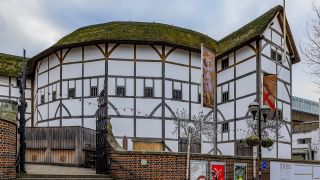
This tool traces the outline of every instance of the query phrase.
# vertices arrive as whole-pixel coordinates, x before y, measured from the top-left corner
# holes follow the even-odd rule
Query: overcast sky
[[[103,0],[27,0],[1,0],[0,5],[0,52],[21,55],[24,47],[27,51],[27,56],[31,57],[52,45],[64,36],[80,27],[88,25],[113,21],[138,21],[157,22],[175,25],[195,30],[208,35],[218,40],[241,27],[271,8],[279,4],[282,4],[282,0]],[[287,0],[287,15],[298,49],[305,40],[306,21],[313,16],[312,5],[313,0]],[[312,100],[318,101],[320,92],[317,92],[316,87],[313,83],[312,76],[308,73],[308,68],[304,61],[303,55],[300,53],[303,61],[293,67],[293,95]],[[320,0],[314,0],[316,5],[320,5]]]

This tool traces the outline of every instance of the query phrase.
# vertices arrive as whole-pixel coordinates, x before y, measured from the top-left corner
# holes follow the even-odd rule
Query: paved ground
[[[90,175],[95,174],[95,170],[93,169],[88,168],[72,167],[63,166],[45,165],[27,164],[26,163],[26,168],[27,174],[44,174],[69,175]]]

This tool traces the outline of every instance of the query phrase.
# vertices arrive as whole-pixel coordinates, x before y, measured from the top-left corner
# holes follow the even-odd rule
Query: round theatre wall
[[[15,179],[16,177],[16,167],[15,169],[17,150],[17,128],[16,124],[17,108],[17,102],[8,100],[1,100],[0,98],[0,179]]]

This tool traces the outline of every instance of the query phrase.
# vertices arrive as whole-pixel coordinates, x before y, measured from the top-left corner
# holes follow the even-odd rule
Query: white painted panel
[[[111,118],[110,123],[111,121],[112,127],[113,135],[117,136],[121,136],[121,137],[125,136],[129,137],[133,137],[133,129],[134,131],[133,123],[133,119],[125,118]]]
[[[84,101],[85,99],[84,106],[84,115],[95,115],[97,110],[98,110],[97,98],[85,98]],[[80,106],[79,108],[81,108]]]
[[[263,148],[262,146],[262,156],[265,158],[276,158],[277,154],[276,142],[275,144],[274,142],[274,145],[272,147],[268,148]]]
[[[178,152],[178,141],[170,141],[166,140],[165,143],[172,151],[173,152]],[[167,149],[166,151],[168,151]]]
[[[176,79],[180,80],[189,81],[189,68],[187,67],[171,64],[166,63],[165,66],[166,69],[165,72],[166,75],[164,75],[168,78]]]
[[[230,53],[228,57],[229,57],[229,65],[233,65],[234,63],[234,52]]]
[[[196,102],[198,102],[199,94],[198,86],[194,85],[191,85],[191,101]]]
[[[201,74],[201,69],[196,69],[192,68],[191,71],[191,82],[200,83],[201,81],[201,76],[202,72]]]
[[[256,70],[256,57],[255,57],[251,58],[251,59],[237,65],[236,70],[236,76],[238,77],[248,73]]]
[[[89,60],[100,59],[104,59],[104,56],[102,52],[95,46],[85,46],[84,49],[84,60]],[[100,45],[102,50],[105,48],[103,46],[105,45]]]
[[[234,82],[230,82],[232,83],[229,83],[229,99],[233,99],[234,97]]]
[[[278,68],[278,77],[283,80],[289,83],[290,83],[290,71],[284,68],[281,68],[279,65]]]
[[[83,86],[83,89],[84,97],[90,96],[90,80],[88,79],[84,79],[83,84],[84,82]],[[81,94],[82,93],[82,89],[76,89],[76,93],[77,95],[79,90]]]
[[[222,70],[219,74],[218,72],[217,80],[217,83],[220,84],[222,83],[230,80],[233,79],[234,75],[234,67],[232,67],[227,69],[223,71]]]
[[[133,62],[123,61],[119,61],[111,60],[110,62],[109,60],[108,69],[109,69],[108,71],[109,75],[122,75],[133,76],[134,74],[134,64]]]
[[[161,103],[161,99],[147,99],[137,98],[136,101],[137,115],[141,116],[145,116],[147,114],[149,117],[154,109]],[[154,115],[155,116],[161,116],[161,108],[160,106]]]
[[[39,107],[38,105],[38,110],[42,117],[42,119],[40,119],[40,117],[39,116],[39,120],[42,120],[48,119],[48,115],[47,108],[48,108],[47,105],[40,105]]]
[[[115,78],[110,78],[109,76],[108,81],[108,91],[109,95],[115,95]]]
[[[134,46],[130,44],[122,44],[120,45],[111,53],[110,58],[114,58],[127,59],[133,59],[134,57]]]
[[[110,96],[109,100],[118,110],[121,115],[133,115],[133,111],[130,110],[133,109],[133,98],[127,98],[115,97],[111,98]]]
[[[165,84],[165,97],[168,98],[172,98],[172,89],[173,89],[172,85],[172,81],[167,81],[166,79]]]
[[[38,127],[48,127],[48,125],[49,127],[48,122],[40,122],[42,123],[38,123],[37,126]]]
[[[81,114],[81,108],[78,107],[80,106],[78,106],[80,102],[78,99],[71,99],[67,100],[63,100],[62,102],[69,111],[71,114],[71,116],[80,116]],[[63,113],[64,111],[63,115],[67,115],[68,117],[68,115],[64,109],[63,108]]]
[[[72,48],[68,53],[65,58],[64,57],[63,63],[76,62],[81,62],[82,60],[82,47],[77,47],[79,48]]]
[[[271,40],[271,31],[268,27],[264,32],[263,34],[266,39]]]
[[[166,61],[174,62],[176,63],[188,65],[189,63],[189,52],[185,50],[179,49],[177,49],[170,53],[170,54],[166,59]]]
[[[128,78],[126,81],[126,95],[129,96],[134,96],[134,87],[133,89],[134,85],[134,81],[133,78]]]
[[[288,87],[288,91],[286,88],[284,83],[279,81],[277,81],[277,91],[278,99],[285,100],[283,101],[290,102],[290,90]]]
[[[165,128],[166,138],[170,138],[177,139],[178,137],[178,131],[175,132],[175,128],[176,129],[178,125],[176,124],[175,123],[175,122],[170,120],[166,120],[165,123]]]
[[[137,45],[136,48],[136,53],[137,59],[154,60],[161,60],[161,58],[158,54],[151,46],[147,45]],[[159,53],[161,54],[161,50]]]
[[[281,42],[282,38],[279,34],[278,34],[274,32],[272,34],[272,42],[273,42],[279,46],[281,47],[282,45],[282,40]]]
[[[226,121],[227,120],[234,119],[234,102],[228,102],[230,103],[225,103],[218,106],[218,108],[224,117]]]
[[[60,110],[58,110],[58,113],[57,110],[60,103],[59,101],[57,101],[49,103],[49,118],[55,118],[55,113],[57,112],[57,116],[60,115]]]
[[[251,75],[244,77],[236,81],[236,91],[237,98],[240,97],[256,92],[256,74],[251,74]]]
[[[223,70],[222,69],[222,59],[219,59],[216,61],[217,65],[217,71]]]
[[[223,154],[224,155],[234,155],[234,143],[220,143],[218,144],[218,148]]]
[[[143,79],[136,79],[136,96],[141,96],[139,97],[144,96],[144,84]]]
[[[82,76],[82,64],[80,63],[77,64],[63,65],[62,72],[62,78],[65,79],[73,78],[77,78]]]
[[[287,121],[291,121],[291,112],[290,105],[289,105],[285,103],[283,103],[283,119]]]
[[[191,103],[191,113],[192,117],[194,115],[198,115],[199,112],[205,112],[203,113],[207,115],[212,109],[210,108],[205,108],[201,107],[201,104],[199,104]]]
[[[236,51],[236,62],[239,62],[251,56],[255,55],[255,54],[254,50],[247,46],[243,47]]]
[[[103,60],[101,61],[88,62],[84,63],[84,76],[86,77],[95,76],[104,75],[105,73],[105,61]]]
[[[47,126],[52,127],[56,127],[60,126],[60,120],[52,120],[54,121],[49,121],[48,123],[49,125]]]
[[[47,73],[42,73],[44,74],[40,74],[38,77],[38,86],[41,87],[47,84],[48,83],[48,79],[46,78],[48,78]]]
[[[276,74],[276,64],[275,62],[268,59],[262,56],[261,59],[261,65],[262,71],[263,71],[270,74]]]
[[[162,67],[161,62],[138,62],[140,61],[136,62],[136,75],[139,76],[157,77],[161,77],[162,75]]]
[[[154,96],[157,97],[162,97],[162,81],[160,80],[155,80],[154,83],[155,83],[154,86]]]
[[[252,95],[254,96],[247,97],[236,101],[237,113],[236,111],[237,118],[246,116],[246,115],[248,111],[248,105],[256,99],[256,95]]]
[[[136,119],[137,135],[137,137],[145,137],[156,138],[160,138],[161,136],[162,125],[160,124],[162,123],[161,120],[147,119]]]
[[[202,143],[201,146],[201,153],[206,154],[207,154],[211,151],[210,155],[211,154],[213,154],[213,147],[214,147],[212,143]]]
[[[96,128],[96,119],[94,118],[84,118],[83,122],[84,120],[84,122],[83,126],[87,128],[95,130]]]
[[[189,103],[185,102],[175,101],[170,100],[166,100],[166,103],[171,109],[175,114],[178,110],[179,112],[184,109],[188,112],[189,110]],[[171,119],[172,115],[172,114],[166,106],[165,111],[165,115],[166,117],[170,117]]]
[[[245,120],[240,120],[236,122],[236,136],[237,140],[241,140],[245,139],[248,135],[248,131],[247,133],[248,128],[247,121]]]
[[[49,83],[51,83],[59,80],[60,78],[60,67],[57,67],[49,71]]]
[[[222,93],[221,95],[222,90],[222,86],[218,86],[220,87],[217,87],[217,103],[221,103],[222,101],[222,97],[221,99]]]
[[[9,77],[1,76],[0,77],[0,85],[8,85],[9,83]]]
[[[39,72],[38,73],[44,72],[44,71],[48,70],[48,58],[44,58],[43,60],[39,61],[39,66],[40,64],[39,68]]]
[[[0,86],[0,92],[1,94],[0,95],[9,96],[9,87],[6,87]]]
[[[55,55],[57,54],[53,54],[49,56],[49,68],[52,68],[60,64],[60,62],[57,56]]]
[[[82,120],[80,119],[63,119],[62,122],[62,126],[82,126]]]
[[[291,146],[292,145],[288,144],[279,143],[278,150],[279,148],[278,157],[278,158],[289,159],[291,159]]]
[[[201,67],[201,54],[199,53],[192,52],[191,55],[191,65],[197,67]]]

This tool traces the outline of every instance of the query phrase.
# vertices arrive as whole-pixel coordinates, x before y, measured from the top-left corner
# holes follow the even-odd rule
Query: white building
[[[320,142],[319,119],[319,103],[312,101],[296,97],[293,97],[293,111],[298,113],[296,119],[301,122],[293,126],[292,145],[292,154],[294,159],[316,160],[320,160]],[[316,121],[307,118],[312,118],[317,116],[318,120]]]
[[[190,117],[202,111],[208,116],[213,116],[216,111],[218,124],[217,138],[218,142],[217,147],[218,154],[229,155],[237,155],[241,142],[248,134],[244,132],[248,129],[246,121],[250,116],[248,109],[249,103],[253,101],[262,102],[262,74],[275,74],[277,78],[277,86],[276,107],[282,112],[285,125],[281,130],[281,137],[275,133],[275,145],[271,148],[263,150],[263,156],[270,157],[291,158],[291,101],[292,65],[300,61],[290,29],[287,23],[287,59],[281,59],[283,37],[282,26],[283,15],[281,6],[277,6],[235,32],[218,41],[197,32],[182,28],[158,23],[124,22],[114,22],[83,27],[64,37],[54,45],[29,60],[28,64],[34,96],[32,103],[33,126],[82,126],[95,129],[95,115],[97,108],[97,96],[104,87],[104,81],[107,77],[108,101],[109,108],[107,115],[111,117],[113,132],[120,145],[124,136],[128,137],[128,149],[133,150],[141,141],[165,151],[181,151],[181,141],[185,138],[179,133],[173,134],[175,126],[173,122],[176,109],[186,109]],[[201,43],[216,54],[216,72],[217,81],[216,94],[217,104],[215,108],[202,108],[200,103],[201,79]],[[203,138],[199,152],[204,153],[214,153],[212,143]]]

